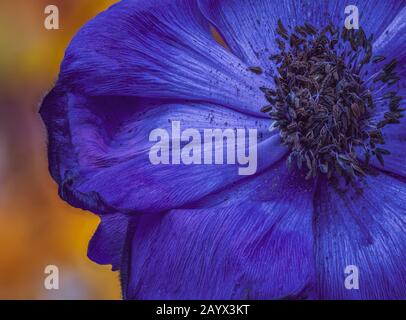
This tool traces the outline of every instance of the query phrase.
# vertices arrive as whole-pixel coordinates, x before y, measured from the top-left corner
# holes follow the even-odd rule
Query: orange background
[[[90,213],[70,207],[58,198],[56,185],[49,176],[47,168],[45,129],[38,115],[38,106],[43,96],[56,79],[65,48],[76,32],[84,23],[116,1],[112,0],[15,0],[0,2],[0,299],[120,299],[119,277],[117,273],[110,271],[110,266],[100,266],[87,259],[87,245],[98,223],[98,218]],[[45,290],[44,285],[44,268],[50,264],[59,266],[60,282],[60,290]],[[51,4],[58,5],[60,18],[60,30],[48,30],[44,29],[45,7]]]

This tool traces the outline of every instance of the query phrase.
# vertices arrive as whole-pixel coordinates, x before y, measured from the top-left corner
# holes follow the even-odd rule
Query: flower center
[[[379,92],[396,83],[399,79],[395,72],[397,62],[395,58],[385,65],[382,70],[368,78],[364,65],[379,63],[386,59],[381,56],[372,57],[372,36],[367,38],[362,28],[358,30],[344,28],[341,32],[330,24],[320,31],[310,24],[295,27],[294,32],[289,32],[279,19],[277,31],[279,36],[276,40],[280,51],[269,58],[276,63],[277,74],[274,78],[275,89],[261,87],[269,104],[260,110],[269,114],[274,121],[273,126],[279,128],[282,143],[289,147],[288,166],[296,165],[300,169],[308,170],[306,179],[314,178],[323,173],[330,179],[344,178],[347,183],[368,173],[369,161],[374,155],[383,165],[383,157],[390,153],[381,146],[385,143],[381,130],[387,125],[399,123],[403,111],[399,108],[401,99],[394,90],[380,97]],[[376,102],[388,101],[388,111],[381,120],[371,117],[376,114]],[[260,68],[250,67],[251,72],[259,73]]]

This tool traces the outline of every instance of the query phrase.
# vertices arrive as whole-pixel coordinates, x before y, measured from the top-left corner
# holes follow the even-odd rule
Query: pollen
[[[275,84],[274,88],[261,88],[269,104],[260,110],[268,114],[273,121],[273,127],[278,128],[280,132],[282,143],[288,146],[290,150],[287,162],[289,167],[295,166],[306,171],[306,179],[316,178],[319,174],[325,175],[330,179],[344,178],[347,183],[367,175],[371,157],[376,157],[380,163],[384,165],[384,156],[391,153],[383,147],[385,143],[382,132],[387,125],[398,124],[403,112],[400,106],[401,98],[396,91],[391,91],[382,96],[374,94],[394,85],[400,80],[395,71],[397,63],[396,59],[387,62],[384,56],[372,56],[372,36],[368,38],[362,28],[349,30],[345,28],[340,30],[331,24],[320,30],[308,23],[302,26],[297,26],[290,32],[279,19],[276,31],[278,52],[270,57],[277,67],[273,79]],[[366,77],[365,65],[382,63],[383,67],[374,75]],[[376,103],[386,103],[388,109],[380,120],[376,121]],[[253,72],[259,71],[254,67]]]

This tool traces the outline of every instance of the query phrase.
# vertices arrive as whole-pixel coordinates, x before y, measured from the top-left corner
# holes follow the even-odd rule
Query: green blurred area
[[[90,261],[86,255],[88,243],[99,221],[97,217],[87,212],[71,208],[57,196],[57,187],[48,174],[46,152],[46,132],[38,114],[38,106],[41,99],[56,79],[65,48],[74,35],[84,23],[116,1],[112,0],[20,0],[0,1],[0,299],[120,299],[120,292],[118,274],[110,271],[110,266],[100,266]],[[59,266],[60,278],[60,290],[50,290],[44,289],[44,268],[50,264]],[[45,15],[44,9],[49,4],[58,5],[60,17],[60,30],[46,30],[44,26]]]

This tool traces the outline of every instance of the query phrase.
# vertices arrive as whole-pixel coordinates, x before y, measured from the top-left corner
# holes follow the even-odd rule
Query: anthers
[[[398,123],[404,112],[400,107],[401,98],[396,91],[391,91],[381,96],[377,95],[381,90],[397,83],[400,79],[395,72],[397,61],[394,59],[385,64],[380,71],[366,79],[365,65],[385,62],[385,56],[373,56],[372,47],[372,35],[368,38],[362,28],[358,30],[337,29],[331,23],[321,30],[308,23],[296,27],[291,32],[278,20],[276,44],[280,50],[269,58],[276,64],[277,74],[274,78],[275,88],[261,88],[269,104],[260,110],[274,119],[273,126],[279,128],[282,142],[289,147],[288,167],[295,165],[300,169],[307,170],[306,179],[316,178],[321,173],[333,180],[342,177],[348,183],[367,174],[371,157],[376,157],[380,163],[384,165],[384,156],[391,153],[383,147],[385,143],[382,132],[385,126]],[[378,122],[373,116],[376,112],[376,103],[386,103],[389,109]],[[250,67],[251,72],[262,74],[261,67]]]

